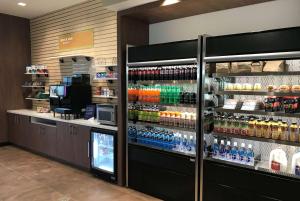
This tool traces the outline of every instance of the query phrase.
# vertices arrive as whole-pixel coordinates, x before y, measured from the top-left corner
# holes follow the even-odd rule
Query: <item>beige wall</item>
[[[50,74],[48,79],[44,79],[48,84],[52,84],[61,80],[63,76],[70,75],[72,69],[68,66],[60,67],[59,60],[51,57],[55,57],[67,55],[85,55],[97,58],[111,58],[117,56],[117,20],[116,13],[105,9],[102,4],[102,0],[90,0],[90,1],[48,14],[31,20],[31,38],[32,60],[32,64],[44,64],[48,66]],[[69,33],[86,30],[93,29],[94,31],[94,48],[85,49],[73,51],[59,52],[58,45],[59,36]],[[94,94],[97,86],[109,86],[114,89],[116,89],[117,83],[110,84],[105,82],[92,82]],[[93,102],[106,102],[106,99],[93,98]],[[34,106],[41,105],[46,105],[49,103],[34,102]],[[100,67],[94,69],[99,72],[104,69]]]

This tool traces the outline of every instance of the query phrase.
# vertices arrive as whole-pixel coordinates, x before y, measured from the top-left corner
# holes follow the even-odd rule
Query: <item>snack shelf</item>
[[[287,71],[285,72],[258,72],[240,73],[214,73],[213,76],[214,78],[229,77],[240,77],[257,76],[287,76],[296,75],[300,75],[300,71]]]
[[[47,86],[30,86],[22,85],[22,88],[45,88]]]
[[[103,98],[112,99],[116,99],[119,97],[115,96],[110,96],[96,95],[91,96],[94,98]]]
[[[259,110],[251,111],[247,110],[231,109],[215,108],[215,111],[218,112],[234,113],[245,114],[261,115],[270,116],[278,116],[287,117],[296,118],[300,118],[300,113],[294,113],[276,112],[267,112],[263,110]]]
[[[280,140],[270,139],[261,137],[249,136],[233,134],[223,133],[219,133],[213,132],[209,134],[214,135],[221,136],[223,137],[243,139],[247,140],[258,141],[262,142],[273,143],[287,145],[293,146],[300,147],[300,143],[299,142],[295,142]]]
[[[193,158],[197,157],[194,155],[196,154],[186,153],[188,152],[183,152],[167,149],[166,149],[154,146],[142,144],[137,142],[129,142],[127,143],[132,145],[144,147],[156,150],[163,151],[176,154],[187,156]]]
[[[118,78],[95,78],[92,80],[97,81],[109,81],[118,80]]]
[[[219,95],[253,95],[270,96],[300,96],[300,92],[277,92],[259,91],[246,91],[238,90],[240,91],[234,90],[230,91],[219,91],[214,94]]]
[[[147,122],[135,121],[129,120],[128,123],[136,125],[144,126],[149,127],[157,127],[173,130],[177,130],[189,132],[195,133],[196,131],[196,129],[185,128],[172,126],[160,124],[151,122]]]
[[[25,75],[49,75],[49,73],[25,73]]]
[[[25,98],[26,100],[39,101],[49,101],[49,99],[45,99],[31,98]]]

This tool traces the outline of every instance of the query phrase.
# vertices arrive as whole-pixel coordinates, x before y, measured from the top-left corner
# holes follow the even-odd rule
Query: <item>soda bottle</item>
[[[221,158],[225,158],[226,155],[225,144],[224,140],[221,140],[220,147],[219,151],[220,155]]]
[[[227,159],[231,159],[231,142],[229,141],[228,140],[225,148],[226,157]]]

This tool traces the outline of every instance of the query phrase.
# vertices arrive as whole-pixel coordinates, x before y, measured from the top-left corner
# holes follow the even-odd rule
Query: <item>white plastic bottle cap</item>
[[[231,144],[231,142],[229,141],[227,141],[227,145],[230,146]]]
[[[190,140],[194,139],[193,138],[193,136],[190,136]]]
[[[184,138],[187,138],[187,135],[184,135]]]
[[[241,147],[245,148],[243,147],[245,147],[245,143],[241,143]]]
[[[237,142],[234,142],[234,146],[237,146]]]
[[[249,144],[248,147],[250,149],[252,149],[252,144]]]
[[[214,139],[214,143],[218,143],[218,139]]]
[[[222,141],[221,139],[221,144],[224,145],[225,144],[223,139]]]

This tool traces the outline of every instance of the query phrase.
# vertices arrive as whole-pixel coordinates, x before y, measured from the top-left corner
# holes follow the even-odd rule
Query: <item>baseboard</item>
[[[0,147],[5,146],[11,145],[11,143],[7,142],[1,142],[0,145]]]

